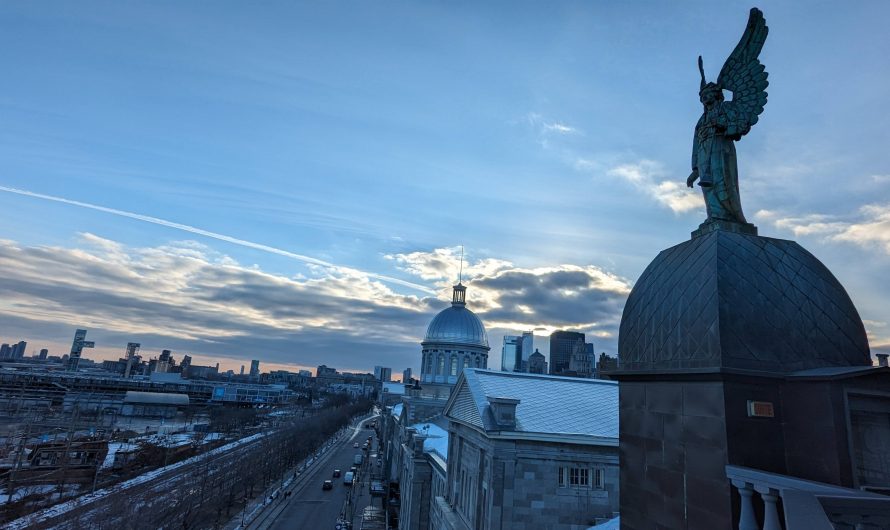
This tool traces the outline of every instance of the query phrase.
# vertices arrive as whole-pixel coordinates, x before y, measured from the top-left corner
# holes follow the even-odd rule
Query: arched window
[[[468,356],[465,356],[464,358],[463,365],[464,370],[470,366],[470,360]]]
[[[439,354],[438,361],[438,368],[437,375],[444,375],[445,371],[445,358],[443,354]]]
[[[457,375],[458,360],[456,356],[452,355],[451,360],[450,375],[455,376]]]
[[[479,357],[477,356],[475,359],[475,367],[479,368],[480,366],[481,368],[481,361]]]
[[[431,353],[427,353],[426,372],[428,374],[432,375],[433,369],[433,356]]]

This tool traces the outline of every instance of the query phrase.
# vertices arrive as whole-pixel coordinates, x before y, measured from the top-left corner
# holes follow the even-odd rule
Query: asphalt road
[[[269,527],[274,530],[333,530],[336,522],[344,507],[349,488],[343,484],[343,477],[353,464],[355,454],[363,453],[365,457],[359,475],[359,482],[355,483],[353,496],[355,507],[355,514],[360,514],[362,509],[370,503],[371,498],[368,492],[368,469],[367,454],[360,448],[354,448],[353,443],[357,442],[361,445],[370,435],[373,441],[370,453],[377,452],[377,443],[374,431],[370,429],[360,428],[341,446],[332,451],[326,463],[321,464],[298,490],[294,491],[285,508]],[[331,479],[334,485],[332,490],[322,490],[322,482]],[[333,469],[340,469],[342,473],[341,478],[332,478]],[[364,421],[362,425],[370,421],[375,421],[376,417]]]

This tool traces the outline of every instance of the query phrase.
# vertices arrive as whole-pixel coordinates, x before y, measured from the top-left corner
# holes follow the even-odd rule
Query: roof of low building
[[[382,391],[392,395],[401,395],[405,394],[405,383],[389,382],[384,382],[382,385]]]
[[[189,405],[189,398],[187,394],[146,392],[136,391],[127,391],[124,398],[124,403],[156,404],[157,405]]]
[[[425,436],[424,443],[424,452],[438,454],[443,460],[447,461],[448,453],[448,431],[440,426],[433,422],[426,422],[411,425],[410,428],[414,429],[420,434]]]
[[[605,439],[617,442],[619,421],[618,398],[618,383],[613,381],[487,370],[483,369],[467,368],[463,372],[445,409],[445,415],[450,419],[464,423],[485,431],[501,431],[490,410],[489,398],[503,398],[519,400],[515,414],[515,427],[511,432],[545,435],[572,435]]]

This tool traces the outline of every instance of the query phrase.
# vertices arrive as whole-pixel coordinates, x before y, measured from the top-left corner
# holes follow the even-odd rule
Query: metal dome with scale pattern
[[[463,285],[459,284],[454,287],[455,293],[451,306],[443,310],[435,316],[429,325],[422,344],[433,343],[477,346],[487,348],[489,345],[486,331],[480,319],[470,310],[466,308],[464,297],[465,289]]]
[[[487,368],[487,359],[490,348],[486,331],[481,319],[467,308],[465,299],[466,287],[459,283],[454,286],[451,306],[438,313],[431,321],[422,342],[423,356],[421,367],[421,382],[454,384],[461,369],[466,367]]]

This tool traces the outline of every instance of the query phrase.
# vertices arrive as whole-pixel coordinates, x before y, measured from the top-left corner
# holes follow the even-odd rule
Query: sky
[[[3,3],[0,10],[0,265],[0,342],[29,341],[28,353],[47,346],[52,354],[67,353],[76,327],[87,328],[97,347],[84,355],[95,360],[121,357],[127,342],[141,342],[144,356],[166,349],[230,369],[260,358],[264,369],[327,366],[367,372],[375,365],[419,369],[420,342],[431,317],[448,305],[463,246],[468,305],[484,321],[492,348],[489,367],[499,368],[502,335],[535,329],[537,347],[548,354],[546,335],[557,328],[584,331],[597,350],[615,355],[621,310],[634,282],[659,251],[688,239],[706,215],[699,190],[687,190],[693,128],[699,115],[697,56],[703,54],[706,74],[712,81],[743,32],[751,4],[738,2],[262,2],[83,2],[73,3]],[[825,263],[845,286],[866,324],[873,351],[890,351],[890,136],[887,103],[890,4],[881,1],[815,2],[761,4],[770,32],[760,58],[770,75],[769,100],[761,119],[737,145],[743,208],[762,235],[796,240]]]

